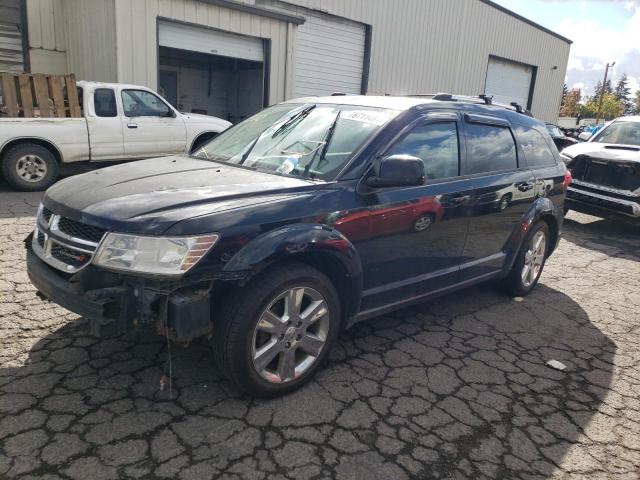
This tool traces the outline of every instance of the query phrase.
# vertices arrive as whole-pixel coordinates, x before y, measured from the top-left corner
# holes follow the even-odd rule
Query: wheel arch
[[[350,318],[354,317],[359,309],[362,292],[362,267],[359,255],[350,241],[337,231],[323,225],[311,224],[297,224],[272,231],[255,238],[241,249],[224,267],[225,273],[246,272],[244,283],[274,264],[284,261],[294,261],[306,264],[320,271],[330,279],[339,294],[342,308],[343,325],[347,325]]]
[[[547,257],[554,251],[559,238],[561,225],[558,219],[558,213],[557,209],[551,200],[546,197],[541,197],[536,200],[522,217],[520,223],[510,237],[505,246],[506,257],[502,273],[506,276],[511,269],[524,240],[533,225],[540,221],[544,221],[548,224],[551,236],[549,244],[550,247],[548,252]]]
[[[192,141],[189,149],[189,153],[192,153],[196,145],[198,145],[199,141],[203,139],[209,140],[214,138],[222,132],[209,130],[207,131],[200,132],[195,135]]]
[[[47,149],[51,152],[56,160],[60,165],[63,161],[63,157],[58,147],[51,141],[38,137],[21,137],[17,138],[13,138],[0,147],[0,160],[4,159],[5,154],[13,147],[25,144],[35,144]]]

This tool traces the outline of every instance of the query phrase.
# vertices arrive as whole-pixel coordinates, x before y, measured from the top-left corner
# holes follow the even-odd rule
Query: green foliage
[[[613,93],[617,99],[622,103],[623,109],[624,114],[631,114],[634,106],[632,101],[630,99],[631,90],[628,86],[628,78],[625,72],[617,83]]]

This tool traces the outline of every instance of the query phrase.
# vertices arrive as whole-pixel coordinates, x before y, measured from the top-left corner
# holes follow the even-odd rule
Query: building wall
[[[66,54],[67,42],[65,11],[63,0],[27,0],[26,4],[27,8],[28,38],[30,63],[31,71],[35,73],[54,73],[58,74],[67,73],[67,58]]]
[[[537,71],[532,108],[535,117],[554,122],[558,113],[570,47],[568,43],[479,0],[316,0],[287,0],[291,3],[372,25],[370,70],[368,94],[405,94],[446,92],[476,95],[483,92],[489,54],[537,66]],[[255,0],[259,6],[263,0]]]
[[[67,65],[68,71],[75,73],[78,79],[86,80],[111,82],[116,81],[117,77],[116,73],[115,12],[114,0],[65,0],[68,42],[67,47]]]
[[[89,80],[116,81],[115,25],[114,0],[27,0],[27,15],[31,71],[35,73],[75,73],[78,79]]]
[[[115,0],[116,23],[117,81],[146,85],[152,88],[157,88],[157,17],[191,23],[237,33],[271,40],[271,51],[269,75],[269,103],[276,103],[285,99],[285,92],[292,89],[290,77],[287,73],[287,64],[291,61],[290,44],[293,40],[293,31],[285,21],[278,20],[192,0]]]

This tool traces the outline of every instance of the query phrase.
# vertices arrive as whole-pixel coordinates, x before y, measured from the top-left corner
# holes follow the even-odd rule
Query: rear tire
[[[240,389],[255,397],[272,397],[286,394],[301,387],[310,380],[325,360],[339,333],[341,315],[339,297],[330,280],[321,272],[304,264],[290,262],[273,267],[251,280],[247,286],[234,289],[214,318],[214,354],[218,369]]]
[[[514,296],[524,296],[530,293],[537,284],[545,264],[549,248],[550,232],[548,224],[544,221],[540,221],[532,226],[521,246],[510,272],[508,276],[502,280],[502,288],[508,293]]]
[[[58,177],[59,167],[57,160],[50,150],[40,145],[31,143],[26,143],[11,147],[4,155],[2,159],[2,172],[5,179],[14,189],[21,191],[39,191],[44,190],[54,183]]]

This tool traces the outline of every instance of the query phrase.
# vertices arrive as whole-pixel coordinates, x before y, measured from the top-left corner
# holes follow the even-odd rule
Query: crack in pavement
[[[618,224],[570,213],[561,245],[548,262],[538,288],[525,299],[503,297],[492,285],[481,285],[363,323],[342,334],[325,367],[307,387],[286,397],[267,401],[251,399],[234,390],[215,368],[207,341],[174,351],[173,400],[157,388],[166,354],[161,337],[131,334],[99,339],[89,336],[87,322],[57,306],[37,299],[25,273],[23,239],[32,228],[39,195],[0,191],[0,478],[175,478],[186,479],[219,478],[395,478],[640,478],[640,331],[637,312],[640,306],[640,265],[637,233]],[[552,357],[568,365],[563,373],[544,365]]]

